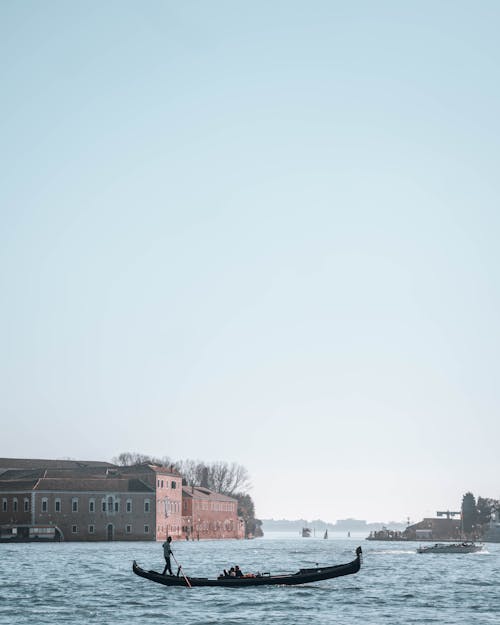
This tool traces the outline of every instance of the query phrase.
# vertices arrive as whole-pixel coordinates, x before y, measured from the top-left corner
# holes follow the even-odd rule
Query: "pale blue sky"
[[[0,365],[0,456],[108,459],[125,450],[173,457],[236,461],[246,466],[253,477],[253,496],[259,517],[390,520],[419,519],[440,509],[457,508],[465,491],[498,498],[500,307],[499,270],[500,2],[186,2],[21,2],[4,0],[0,5],[1,94]]]

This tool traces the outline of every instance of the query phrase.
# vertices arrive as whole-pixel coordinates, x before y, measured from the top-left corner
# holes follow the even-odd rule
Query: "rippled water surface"
[[[0,625],[46,625],[96,623],[100,625],[130,623],[149,625],[171,621],[179,625],[239,624],[292,625],[337,623],[392,624],[428,623],[480,625],[500,622],[500,545],[487,544],[483,553],[469,554],[422,555],[415,553],[418,543],[398,543],[368,542],[361,539],[323,539],[274,534],[270,537],[248,541],[207,541],[174,543],[174,554],[188,574],[211,577],[233,564],[239,564],[244,571],[294,572],[301,567],[348,562],[353,559],[356,546],[360,543],[364,552],[362,570],[357,574],[305,586],[234,589],[200,588],[194,589],[165,587],[135,576],[131,569],[133,558],[146,569],[163,570],[161,543],[77,543],[0,545]]]

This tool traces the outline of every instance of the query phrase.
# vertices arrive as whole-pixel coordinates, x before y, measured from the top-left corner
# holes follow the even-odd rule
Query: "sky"
[[[493,1],[261,1],[3,1],[0,5],[0,170],[0,456],[108,460],[125,451],[182,459],[235,462],[248,468],[258,518],[335,520],[350,517],[372,521],[417,521],[440,510],[459,510],[464,492],[498,499],[500,304],[500,126],[499,37],[500,3]]]

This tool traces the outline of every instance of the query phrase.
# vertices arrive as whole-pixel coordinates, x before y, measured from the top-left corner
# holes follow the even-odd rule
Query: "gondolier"
[[[162,545],[164,554],[165,562],[165,567],[162,574],[165,575],[168,570],[170,575],[173,575],[171,565],[170,557],[174,555],[170,547],[172,539],[169,535],[166,540]]]

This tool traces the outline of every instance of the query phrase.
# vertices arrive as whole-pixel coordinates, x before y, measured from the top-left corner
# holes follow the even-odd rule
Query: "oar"
[[[178,566],[180,571],[181,571],[184,578],[188,587],[191,588],[193,587],[184,573],[182,566],[179,563],[172,552],[171,553],[171,554],[174,560]]]

